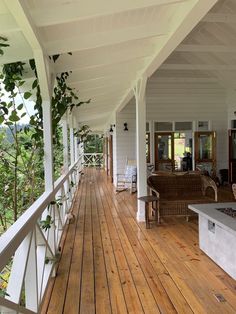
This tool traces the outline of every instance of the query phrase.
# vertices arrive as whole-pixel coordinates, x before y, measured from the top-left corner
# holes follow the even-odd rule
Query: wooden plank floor
[[[198,246],[198,228],[196,219],[186,223],[184,218],[168,218],[160,225],[146,230],[144,223],[137,223],[135,218],[136,212],[136,196],[125,192],[116,194],[102,170],[87,169],[79,188],[73,210],[76,217],[76,221],[68,226],[61,258],[59,265],[56,279],[52,281],[43,306],[42,313],[64,313],[68,314],[79,313],[88,314],[99,313],[149,313],[236,313],[236,282],[232,279],[203,253]],[[221,303],[214,297],[215,292],[223,295],[226,301]]]

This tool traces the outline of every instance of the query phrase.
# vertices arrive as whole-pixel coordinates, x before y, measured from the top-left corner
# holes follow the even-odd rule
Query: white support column
[[[73,127],[70,127],[70,157],[71,165],[74,164],[75,160],[74,155],[75,157],[74,148],[74,131]]]
[[[51,109],[51,105],[50,101],[43,101],[42,105],[43,113],[43,126],[44,146],[44,163],[45,189],[46,191],[50,191],[52,190],[54,185],[53,164],[53,156],[52,129]]]
[[[74,154],[75,158],[74,156],[75,160],[76,161],[77,161],[79,156],[78,151],[78,137],[74,137]]]
[[[137,166],[137,198],[147,195],[147,184],[146,161],[146,105],[145,94],[147,78],[144,76],[138,80],[134,89],[134,93],[136,101],[136,144]],[[137,218],[138,221],[145,221],[145,203],[138,201],[138,205]]]
[[[69,165],[69,160],[68,155],[69,157],[68,144],[68,130],[67,121],[68,120],[64,119],[62,121],[62,127],[63,145],[63,170],[65,173],[68,169]]]

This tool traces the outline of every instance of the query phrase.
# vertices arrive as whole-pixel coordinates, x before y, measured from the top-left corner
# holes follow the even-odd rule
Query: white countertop
[[[191,204],[187,207],[193,211],[201,215],[210,220],[219,226],[228,231],[235,234],[236,236],[236,218],[233,218],[228,215],[217,210],[215,209],[218,208],[227,208],[227,207],[231,208],[236,209],[236,202],[232,202],[230,203],[218,203],[198,204]]]

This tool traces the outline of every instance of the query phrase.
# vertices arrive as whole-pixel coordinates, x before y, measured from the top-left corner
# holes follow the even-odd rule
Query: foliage
[[[89,135],[88,135],[85,141],[84,146],[84,152],[87,153],[102,153],[103,149],[103,140],[99,135],[95,134],[91,134]]]
[[[53,221],[51,216],[49,215],[47,215],[45,220],[41,220],[40,223],[41,226],[43,230],[47,231],[47,230],[51,228],[51,224],[52,225],[54,221]]]
[[[6,230],[8,226],[14,222],[24,210],[30,206],[43,191],[44,187],[43,154],[43,112],[42,107],[43,103],[34,59],[29,61],[31,69],[35,72],[35,77],[30,90],[26,90],[25,83],[23,77],[25,64],[21,62],[17,62],[4,65],[0,77],[0,173],[1,177],[0,186],[0,232]],[[66,112],[72,113],[74,108],[91,101],[80,101],[74,89],[70,88],[66,82],[69,76],[69,72],[64,72],[57,76],[52,98],[51,101],[52,109],[52,122],[54,157],[54,171],[55,177],[60,176],[63,159],[62,132],[59,124],[62,117]],[[29,125],[20,125],[21,119],[28,114],[26,105],[26,101],[32,98],[35,102],[35,114],[31,115]],[[4,54],[2,49],[9,46],[6,38],[0,37],[0,54]],[[59,54],[51,57],[54,62],[59,58]],[[24,87],[25,92],[21,93]],[[19,103],[19,94],[21,100]]]
[[[0,36],[0,55],[3,55],[4,53],[3,47],[4,48],[9,47],[9,44],[5,43],[7,42],[7,38]]]

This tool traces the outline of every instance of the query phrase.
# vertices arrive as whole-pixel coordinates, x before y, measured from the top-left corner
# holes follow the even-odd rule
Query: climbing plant
[[[44,175],[43,168],[43,122],[42,99],[35,61],[30,59],[29,64],[35,75],[31,88],[27,88],[26,82],[23,78],[26,64],[21,62],[17,62],[4,65],[0,77],[0,173],[1,177],[0,186],[0,230],[6,230],[9,224],[16,220],[19,216],[35,199],[43,190],[43,179]],[[78,96],[75,90],[68,86],[67,81],[70,73],[64,72],[56,76],[56,82],[51,100],[52,108],[52,119],[53,141],[55,152],[54,156],[56,167],[55,171],[59,176],[62,157],[61,130],[59,126],[62,117],[67,111],[71,114],[74,108],[91,101],[80,101]],[[20,124],[23,117],[28,115],[27,102],[30,98],[34,100],[34,114],[30,115],[28,125]],[[9,46],[6,38],[0,37],[0,54],[4,53],[3,49]],[[60,56],[56,55],[51,57],[54,63]]]

